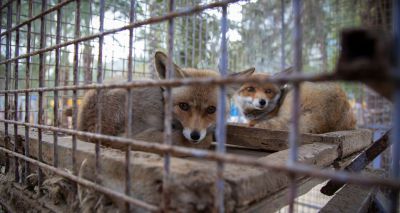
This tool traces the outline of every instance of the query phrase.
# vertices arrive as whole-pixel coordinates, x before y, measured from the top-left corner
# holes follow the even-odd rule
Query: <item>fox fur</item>
[[[190,147],[201,148],[208,148],[212,141],[212,136],[216,121],[216,111],[218,90],[218,86],[183,86],[171,88],[173,107],[172,138],[173,144]],[[103,134],[116,136],[121,135],[126,135],[126,108],[127,89],[103,89],[100,94],[100,102],[97,102],[98,98],[98,94],[96,90],[91,90],[86,93],[78,110],[78,130],[90,132],[96,132],[97,128],[97,106],[101,104],[101,133]],[[164,137],[164,92],[167,88],[159,87],[142,87],[131,89],[132,99],[132,121],[131,132],[134,139],[158,142],[162,142]],[[215,71],[190,68],[181,68],[177,65],[173,63],[173,73],[175,78],[214,78],[219,77],[219,73]],[[168,58],[163,52],[157,51],[154,56],[154,67],[159,79],[166,79],[166,70]],[[106,141],[102,141],[103,145],[115,148],[123,148],[119,144]],[[92,142],[96,141],[89,138],[79,136],[80,139]],[[230,94],[233,95],[234,90],[230,89]],[[228,104],[225,109],[227,112],[229,108]]]
[[[355,129],[356,121],[345,93],[339,85],[334,83],[319,83],[303,82],[300,87],[300,106],[299,129],[300,133],[312,133],[319,134],[334,131]],[[243,115],[249,120],[249,125],[251,126],[276,130],[288,130],[291,119],[294,92],[286,85],[282,85],[271,83],[258,84],[246,83],[234,94],[234,99]],[[271,78],[275,77],[264,73],[255,73],[252,75],[261,78]],[[290,69],[278,74],[278,76],[292,71]]]

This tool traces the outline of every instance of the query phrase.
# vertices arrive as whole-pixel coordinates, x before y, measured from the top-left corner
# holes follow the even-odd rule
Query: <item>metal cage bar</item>
[[[45,85],[44,79],[45,77],[45,52],[43,52],[39,54],[39,87],[44,87]],[[40,19],[40,48],[44,48],[46,45],[45,39],[46,31],[46,23],[45,16],[41,16]],[[38,112],[39,110],[38,117],[38,124],[44,124],[44,117],[43,112],[44,114],[43,97],[43,92],[38,92]],[[38,129],[38,158],[40,162],[43,162],[42,145],[42,129]],[[43,174],[40,167],[38,167],[38,188],[42,188],[41,187],[43,180]],[[43,12],[47,9],[47,2],[46,0],[42,0],[41,5],[42,3],[42,8],[41,8]],[[40,189],[39,191],[39,195],[41,193]]]
[[[97,82],[98,84],[102,84],[104,75],[103,74],[103,52],[104,36],[100,35],[99,38],[99,50],[98,54],[97,75]],[[101,171],[100,158],[100,149],[101,141],[97,141],[95,147],[95,172],[97,177],[100,173]],[[104,31],[104,20],[105,6],[105,2],[104,0],[100,0],[100,10],[99,23],[100,21],[99,32],[100,34],[103,33]],[[97,120],[96,129],[97,133],[101,133],[102,127],[102,106],[101,104],[97,104],[96,108],[97,112]],[[103,92],[100,88],[96,90],[97,96],[97,103],[100,103],[102,96]]]
[[[125,193],[128,197],[131,193],[131,182],[130,178],[131,174],[131,170],[129,166],[131,161],[130,152],[131,154],[131,146],[127,144],[125,155]],[[131,89],[127,89],[126,106],[127,113],[126,129],[127,137],[130,138],[132,137],[132,133],[131,128],[133,122],[132,115],[132,93]],[[132,81],[133,65],[132,59],[133,43],[133,39],[134,33],[133,29],[129,29],[129,42],[128,65],[128,82]],[[131,0],[130,3],[130,11],[129,18],[130,23],[133,23],[135,20],[135,11],[136,5],[135,7],[136,2],[135,0]],[[130,207],[129,203],[127,203],[125,208],[129,211]]]
[[[60,61],[60,49],[56,49],[55,56],[55,74],[54,87],[57,87],[59,84]],[[61,8],[58,8],[56,17],[57,21],[56,26],[56,44],[60,44],[61,42],[61,21],[62,17]],[[54,126],[58,126],[59,124],[58,113],[59,115],[59,102],[58,91],[54,91],[54,112],[53,110],[54,116]],[[57,132],[54,132],[54,147],[53,151],[54,155],[53,158],[53,163],[56,168],[58,165],[58,139]],[[57,1],[61,4],[61,0]]]
[[[291,114],[291,119],[289,131],[289,157],[288,164],[293,165],[297,161],[298,153],[299,124],[300,108],[300,83],[294,81],[293,86],[293,98]],[[294,23],[293,40],[293,45],[294,53],[293,51],[294,65],[294,71],[296,74],[300,74],[302,70],[302,35],[301,20],[301,16],[302,0],[293,0],[292,4],[293,6]],[[295,173],[289,176],[290,180],[289,189],[289,211],[290,213],[294,212],[294,200],[295,202],[297,188],[295,178],[296,180]]]
[[[393,210],[397,207],[397,198],[400,187],[398,166],[399,131],[394,131],[394,156],[392,168],[393,177],[384,179],[318,169],[297,163],[299,130],[299,86],[304,80],[321,81],[354,80],[333,74],[313,75],[302,75],[302,53],[301,0],[293,0],[293,11],[295,19],[293,38],[295,75],[273,79],[239,78],[226,77],[228,68],[228,59],[227,34],[228,26],[227,9],[229,4],[238,0],[230,0],[189,7],[182,10],[175,10],[175,0],[169,0],[169,10],[165,15],[148,18],[142,21],[135,21],[135,0],[130,0],[129,24],[108,30],[104,30],[105,2],[100,0],[99,32],[81,37],[80,31],[81,1],[76,0],[74,39],[61,43],[62,8],[74,0],[59,1],[47,10],[47,0],[41,0],[41,13],[34,17],[32,12],[33,0],[29,0],[29,19],[20,23],[20,0],[17,0],[16,26],[12,27],[12,1],[0,5],[0,9],[7,7],[7,30],[0,33],[0,38],[6,35],[6,60],[0,60],[0,64],[6,66],[6,82],[5,89],[0,91],[5,97],[5,119],[0,119],[5,125],[8,138],[8,124],[14,125],[15,142],[12,151],[6,147],[0,147],[0,151],[15,157],[15,180],[19,182],[18,159],[25,160],[25,172],[22,178],[28,176],[28,163],[38,166],[39,189],[43,179],[41,169],[46,169],[73,181],[124,201],[129,212],[131,204],[151,211],[168,211],[170,203],[169,190],[171,154],[185,154],[198,158],[216,161],[215,202],[214,211],[225,212],[224,187],[223,171],[225,163],[233,163],[284,172],[291,178],[289,197],[289,212],[293,212],[296,195],[296,187],[295,176],[304,175],[366,185],[370,184],[391,187],[395,193],[393,201]],[[226,93],[226,83],[259,82],[293,83],[294,97],[292,108],[293,117],[290,128],[290,155],[287,165],[274,165],[273,163],[259,162],[256,158],[240,156],[226,153],[226,121],[225,117]],[[217,147],[215,152],[172,146],[171,135],[172,106],[171,91],[173,87],[188,85],[218,85],[219,91],[217,113]],[[198,47],[198,63],[202,61],[202,51],[203,21],[195,22],[197,13],[213,8],[222,8],[221,29],[221,48],[219,68],[222,77],[214,79],[173,79],[174,36],[175,18],[183,17],[187,30],[192,20],[192,54],[188,53],[189,38],[188,29],[186,33],[185,52],[185,65],[189,64],[188,57],[192,57],[191,64],[195,65],[196,44]],[[85,136],[99,141],[105,140],[126,145],[125,160],[125,180],[124,193],[119,193],[93,182],[77,177],[76,152],[76,136]],[[96,89],[99,102],[101,97],[101,89],[122,88],[127,89],[126,104],[127,115],[126,124],[127,138],[103,135],[101,133],[102,110],[101,105],[97,105],[97,133],[90,133],[77,130],[78,90]],[[167,45],[169,58],[167,64],[167,79],[155,82],[133,82],[133,49],[134,29],[147,25],[164,22],[168,22]],[[152,144],[132,139],[132,89],[144,87],[159,87],[166,86],[164,130],[164,144]],[[130,165],[131,159],[130,150],[135,147],[143,148],[164,153],[162,199],[160,207],[152,205],[131,197]],[[123,83],[103,84],[103,79],[106,75],[106,64],[103,65],[103,49],[104,37],[124,30],[129,31],[128,81]],[[79,46],[81,42],[93,40],[99,37],[99,49],[97,65],[97,84],[87,85],[79,85]],[[58,124],[58,91],[73,91],[73,129],[60,128]],[[73,144],[72,155],[73,175],[67,173],[58,168],[58,133],[71,134]],[[74,44],[73,59],[73,85],[59,87],[60,58],[61,48]],[[53,166],[44,163],[42,155],[42,135],[44,130],[52,131],[54,139],[54,159]],[[57,11],[56,44],[46,47],[46,15]],[[54,87],[46,87],[45,57],[51,50],[55,50],[55,78]],[[54,92],[54,125],[45,125],[43,97],[46,92]],[[29,157],[29,128],[38,128],[39,152],[37,161]],[[39,66],[39,88],[30,88],[30,58],[36,55],[40,57]],[[29,122],[29,95],[36,91],[39,96],[38,108],[39,118],[38,125]],[[31,23],[40,18],[40,48],[31,52],[31,33]],[[281,31],[281,68],[285,66],[285,49],[283,44],[285,36],[284,9],[284,1],[281,1]],[[20,28],[27,24],[27,50],[25,54],[19,55],[19,40]],[[20,59],[26,59],[26,88],[20,89],[18,84],[19,64]],[[19,124],[25,127],[25,155],[17,153],[18,129]],[[25,93],[25,122],[18,121],[18,93]],[[399,119],[399,108],[400,93],[397,87],[396,100],[395,128],[400,128]],[[100,142],[97,141],[95,150],[96,158],[96,174],[100,174]],[[397,51],[399,51],[398,41],[398,32],[399,6],[396,0],[395,15],[397,43]],[[10,117],[9,94],[14,94],[14,118]],[[14,31],[16,36],[14,57],[11,56],[11,38]],[[11,63],[14,63],[14,88],[10,90],[11,71]],[[399,77],[390,80],[399,86]],[[205,20],[206,34],[208,24]],[[199,38],[198,44],[194,41]],[[112,63],[111,72],[114,68]]]
[[[30,112],[29,114],[30,102],[30,97],[29,92],[25,92],[25,122],[29,124],[29,118]],[[30,57],[26,57],[26,68],[25,73],[26,71],[25,80],[25,88],[29,88],[30,86]],[[28,157],[30,152],[29,151],[29,145],[30,141],[29,132],[29,127],[25,127],[25,136],[24,153],[26,157]],[[31,40],[31,23],[27,23],[27,48],[26,52],[28,53],[30,52]],[[26,184],[26,179],[25,179],[29,174],[29,170],[30,166],[28,162],[29,161],[25,161],[24,168],[24,176],[23,174],[24,179],[23,179]],[[28,16],[32,18],[33,8],[33,0],[29,0],[29,6]]]
[[[18,28],[15,32],[15,49],[14,53],[16,58],[19,54],[20,38],[20,32]],[[18,90],[18,82],[19,66],[18,59],[14,64],[14,88]],[[18,0],[16,2],[16,12],[15,16],[16,16],[15,20],[17,25],[20,21],[21,7],[21,2],[22,1]],[[14,160],[15,176],[15,181],[18,182],[20,181],[19,167],[19,163],[17,158],[15,156]],[[18,118],[18,93],[14,93],[14,118],[17,122]],[[18,139],[18,127],[15,123],[14,128],[14,140],[13,151],[17,153]]]
[[[173,106],[172,99],[172,92],[170,87],[165,89],[165,97],[164,110],[165,114],[164,121],[164,144],[168,146],[172,146],[172,136],[171,138],[172,130],[172,125],[171,127]],[[162,209],[168,212],[170,204],[170,193],[169,189],[170,175],[170,167],[171,155],[169,151],[164,153],[163,171],[162,194]],[[174,51],[174,19],[168,19],[168,41],[167,45],[168,53],[167,68],[166,79],[170,79],[174,78],[174,69],[172,59]],[[172,14],[175,9],[175,0],[168,0],[168,12]]]
[[[74,46],[74,54],[73,75],[73,84],[76,85],[78,84],[78,74],[79,52],[79,43],[75,43]],[[76,0],[75,15],[75,27],[74,31],[75,35],[75,38],[79,38],[80,34],[80,16],[81,4],[80,0]],[[73,90],[73,108],[72,125],[74,130],[77,130],[77,98],[77,90]],[[78,169],[76,163],[76,150],[77,146],[76,135],[73,135],[72,138],[72,158],[73,172],[74,174],[78,174]]]
[[[400,180],[400,119],[400,84],[395,84],[394,101],[394,125],[392,137],[392,157],[391,174],[394,179]],[[400,59],[399,61],[400,53],[400,4],[399,0],[393,0],[393,21],[394,43],[394,58],[395,62],[394,75],[400,78]],[[398,210],[399,200],[398,202],[399,196],[399,190],[394,189],[391,193],[390,208],[390,212],[395,212]]]
[[[220,154],[226,153],[226,117],[225,113],[226,99],[226,89],[225,85],[220,85],[219,90],[217,108],[217,118],[216,135],[217,143],[216,152]],[[222,6],[221,29],[221,49],[219,67],[220,76],[224,77],[227,75],[228,63],[227,36],[226,36],[228,29],[227,10],[227,6]],[[221,213],[225,212],[224,197],[224,182],[223,178],[224,162],[221,161],[217,161],[216,187],[215,206],[215,212]]]

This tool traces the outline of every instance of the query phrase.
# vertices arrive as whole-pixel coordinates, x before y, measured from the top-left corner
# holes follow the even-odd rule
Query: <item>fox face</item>
[[[249,83],[244,83],[236,93],[234,97],[235,102],[241,110],[245,117],[250,120],[256,120],[266,116],[270,113],[275,110],[277,106],[282,94],[281,90],[281,86],[276,84],[270,83],[261,84]],[[257,76],[265,78],[267,74],[255,74],[252,76]]]
[[[183,134],[186,139],[193,143],[197,143],[203,140],[207,134],[212,131],[215,127],[216,118],[217,102],[217,93],[218,91],[216,87],[206,88],[208,87],[183,87],[172,89],[173,105],[173,114],[174,118],[178,120],[181,124],[183,128]],[[227,112],[230,106],[226,106],[225,109]]]
[[[219,87],[210,85],[204,86],[199,86],[187,86],[175,87],[171,89],[173,108],[173,118],[181,127],[183,136],[191,143],[196,144],[201,142],[207,135],[212,133],[215,127]],[[181,68],[175,64],[173,64],[174,78],[215,78],[220,76],[218,72],[211,70],[187,68]],[[155,68],[160,78],[165,80],[168,57],[162,52],[157,52],[155,55]],[[254,72],[254,68],[252,68],[242,72],[233,74],[231,75],[240,76],[245,76],[250,75]],[[235,89],[233,84],[231,88],[228,84],[227,89],[228,97],[233,95]],[[229,105],[226,105],[224,111],[229,112]],[[226,103],[230,103],[227,100]]]
[[[239,108],[240,111],[250,122],[251,127],[256,122],[264,119],[268,119],[276,115],[280,107],[282,100],[287,92],[288,88],[287,84],[282,84],[270,83],[265,83],[260,84],[252,83],[245,83],[234,93],[233,97],[236,104]],[[284,76],[293,72],[293,68],[289,67],[284,70],[273,75],[269,75],[265,73],[254,73],[252,76],[256,78],[266,79]]]

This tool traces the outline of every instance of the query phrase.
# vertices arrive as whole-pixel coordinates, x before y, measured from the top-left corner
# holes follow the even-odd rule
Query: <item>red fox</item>
[[[317,134],[335,131],[355,129],[356,121],[345,93],[340,86],[334,83],[319,83],[303,82],[300,87],[300,108],[299,129],[301,133],[313,133]],[[282,85],[271,83],[266,83],[262,84],[244,83],[234,96],[235,102],[244,116],[249,120],[249,125],[252,126],[277,130],[288,130],[291,117],[293,93],[291,89],[286,85]],[[256,73],[252,75],[264,78],[273,78],[274,76],[262,73]],[[291,68],[277,74],[282,76],[286,73],[291,72]]]
[[[212,136],[216,121],[216,113],[218,86],[182,86],[172,88],[173,116],[173,120],[172,124],[173,129],[172,138],[174,144],[191,147],[202,148],[208,148],[212,141]],[[97,120],[97,105],[101,103],[102,113],[101,134],[117,136],[118,135],[125,135],[126,117],[126,103],[127,89],[103,89],[101,95],[100,102],[97,102],[97,90],[91,90],[86,93],[78,110],[78,129],[82,131],[96,132]],[[164,94],[165,88],[161,87],[132,88],[132,117],[133,123],[131,130],[134,139],[158,142],[163,142],[164,120]],[[215,71],[189,68],[181,68],[177,65],[173,64],[174,78],[206,78],[219,77],[219,73]],[[157,51],[154,56],[154,67],[159,79],[166,79],[166,69],[168,58],[163,52]],[[118,148],[122,147],[114,143],[102,141],[102,145]],[[234,73],[235,76],[246,75],[247,71],[240,73]],[[90,141],[94,141],[84,137],[77,137],[83,140]],[[228,90],[232,96],[235,89],[228,89]],[[228,111],[229,106],[224,109]]]

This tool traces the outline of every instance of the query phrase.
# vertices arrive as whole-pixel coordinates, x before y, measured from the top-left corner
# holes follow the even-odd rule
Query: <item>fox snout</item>
[[[206,129],[200,130],[192,129],[188,128],[184,128],[183,130],[183,134],[186,139],[195,144],[198,143],[204,139],[207,133],[207,131]]]
[[[262,109],[268,106],[269,100],[265,98],[259,98],[245,97],[242,96],[238,97],[238,99],[239,103],[245,108],[251,108]]]

